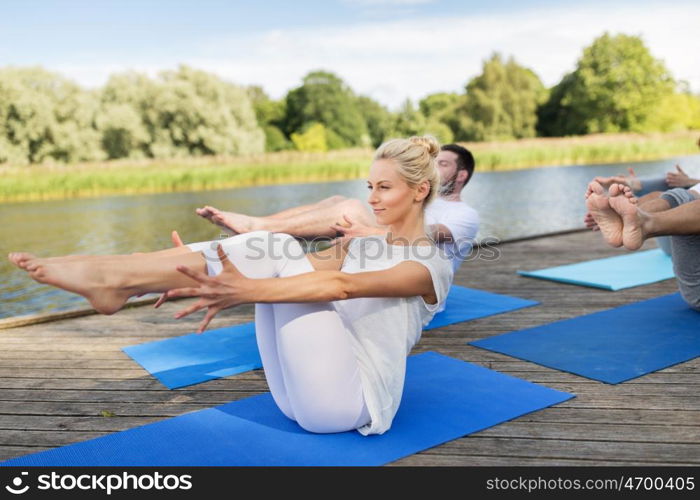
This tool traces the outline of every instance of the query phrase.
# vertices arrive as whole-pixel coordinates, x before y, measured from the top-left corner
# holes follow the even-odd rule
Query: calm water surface
[[[80,297],[33,282],[3,258],[10,251],[28,251],[44,256],[84,253],[105,254],[156,250],[170,246],[170,230],[177,229],[186,242],[218,239],[221,231],[194,214],[194,208],[209,204],[222,209],[257,215],[265,215],[297,205],[311,203],[335,194],[365,199],[367,194],[364,180],[315,184],[271,186],[201,192],[107,197],[96,199],[85,199],[0,205],[0,314],[0,318],[81,307],[87,303]],[[482,221],[479,238],[494,237],[503,240],[578,228],[584,215],[583,192],[588,181],[594,176],[623,173],[630,164],[553,167],[506,172],[478,173],[463,192],[463,200],[478,210]],[[679,162],[691,175],[700,176],[700,155],[633,164],[639,176],[663,174]]]

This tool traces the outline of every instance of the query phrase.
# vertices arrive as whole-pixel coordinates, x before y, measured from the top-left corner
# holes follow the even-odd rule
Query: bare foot
[[[109,279],[109,270],[103,266],[98,259],[80,259],[73,255],[73,258],[64,260],[38,259],[27,259],[24,268],[32,279],[40,283],[50,285],[84,296],[99,313],[111,315],[121,309],[129,297],[129,293],[114,286]]]
[[[26,263],[31,260],[37,258],[34,254],[23,252],[13,252],[8,255],[8,258],[13,264],[21,269],[25,269]]]
[[[598,226],[590,212],[589,212],[585,214],[584,219],[584,223],[587,228],[592,230],[593,231],[598,231],[600,230]]]
[[[30,253],[22,252],[13,252],[8,255],[8,259],[19,268],[26,270],[29,263],[31,261],[34,267],[39,263],[44,264],[70,261],[75,260],[84,260],[102,258],[101,256],[85,255],[71,255],[54,257],[42,258]]]
[[[608,244],[614,247],[621,247],[623,243],[622,231],[623,233],[623,225],[621,217],[611,208],[608,195],[603,187],[598,182],[594,181],[589,184],[586,205],[590,214],[597,225]]]
[[[262,229],[262,221],[258,218],[232,212],[228,212],[222,211],[210,206],[199,209],[196,209],[196,213],[202,217],[230,232],[236,234],[240,234]]]
[[[637,201],[629,187],[622,185],[613,185],[610,189],[609,205],[619,215],[623,222],[622,240],[624,247],[630,250],[636,250],[641,247],[645,239],[645,235],[642,229],[642,217],[637,206]]]

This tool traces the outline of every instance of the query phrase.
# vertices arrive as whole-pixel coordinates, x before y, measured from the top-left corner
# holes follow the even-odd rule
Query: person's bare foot
[[[75,260],[84,260],[102,258],[101,256],[87,255],[71,255],[52,257],[42,258],[30,253],[24,252],[13,252],[8,255],[8,259],[15,265],[21,269],[26,270],[26,266],[29,261],[33,261],[35,263],[50,263],[65,262]]]
[[[587,212],[584,217],[584,223],[587,228],[593,231],[598,231],[600,230],[598,226],[590,212]]]
[[[101,265],[98,258],[81,259],[74,256],[70,260],[26,258],[23,269],[28,272],[29,276],[37,282],[54,286],[81,295],[86,298],[99,313],[110,315],[121,309],[129,297],[129,293],[115,286],[110,279],[109,269]]]
[[[31,260],[36,259],[36,256],[33,254],[25,252],[13,252],[8,254],[8,258],[13,264],[21,269],[25,269],[26,263]]]
[[[202,208],[196,209],[196,213],[202,217],[207,219],[211,222],[234,234],[241,234],[258,230],[263,229],[262,222],[259,218],[236,213],[222,211],[210,206]]]
[[[605,190],[598,182],[594,181],[589,184],[587,192],[586,205],[591,216],[608,244],[614,247],[620,247],[623,243],[623,225],[622,218],[610,206],[608,194]]]
[[[630,250],[636,250],[641,247],[645,239],[645,235],[643,231],[642,217],[637,205],[637,200],[634,196],[630,188],[623,185],[618,184],[610,186],[609,195],[610,193],[609,202],[610,206],[620,217],[623,223],[622,238],[622,243],[624,247]]]

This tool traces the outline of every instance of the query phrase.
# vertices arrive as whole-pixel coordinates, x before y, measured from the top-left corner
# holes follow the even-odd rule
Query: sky
[[[531,69],[550,87],[573,69],[584,48],[605,31],[641,36],[654,56],[663,60],[676,79],[688,81],[692,90],[700,93],[700,67],[698,63],[700,4],[697,0],[577,0],[329,0],[319,1],[247,0],[63,0],[0,0],[0,66],[41,66],[58,72],[91,89],[105,83],[111,73],[133,70],[152,75],[184,64],[216,74],[228,81],[243,85],[259,84],[273,99],[281,98],[311,70],[323,69],[336,73],[359,94],[366,95],[395,110],[407,97],[415,101],[435,92],[462,92],[467,81],[480,73],[483,61],[496,51]]]

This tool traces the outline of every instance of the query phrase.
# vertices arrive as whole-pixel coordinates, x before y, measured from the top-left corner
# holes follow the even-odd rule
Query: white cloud
[[[280,29],[202,41],[186,56],[126,62],[113,61],[95,66],[56,68],[86,84],[97,85],[110,73],[120,69],[133,68],[153,73],[158,68],[172,68],[181,62],[216,73],[232,81],[243,84],[260,84],[275,98],[281,97],[291,88],[298,86],[304,74],[313,69],[325,69],[338,73],[356,92],[371,96],[392,107],[396,107],[407,97],[418,99],[435,91],[460,91],[468,80],[480,72],[482,61],[495,51],[514,56],[520,63],[533,69],[547,85],[554,85],[567,72],[572,70],[583,48],[604,31],[642,35],[653,55],[663,59],[676,78],[689,81],[694,90],[700,90],[700,71],[692,50],[700,46],[700,34],[696,26],[700,13],[700,5],[687,4],[682,8],[660,5],[605,7],[583,6],[458,17],[372,22],[342,27],[318,27],[314,29]]]

